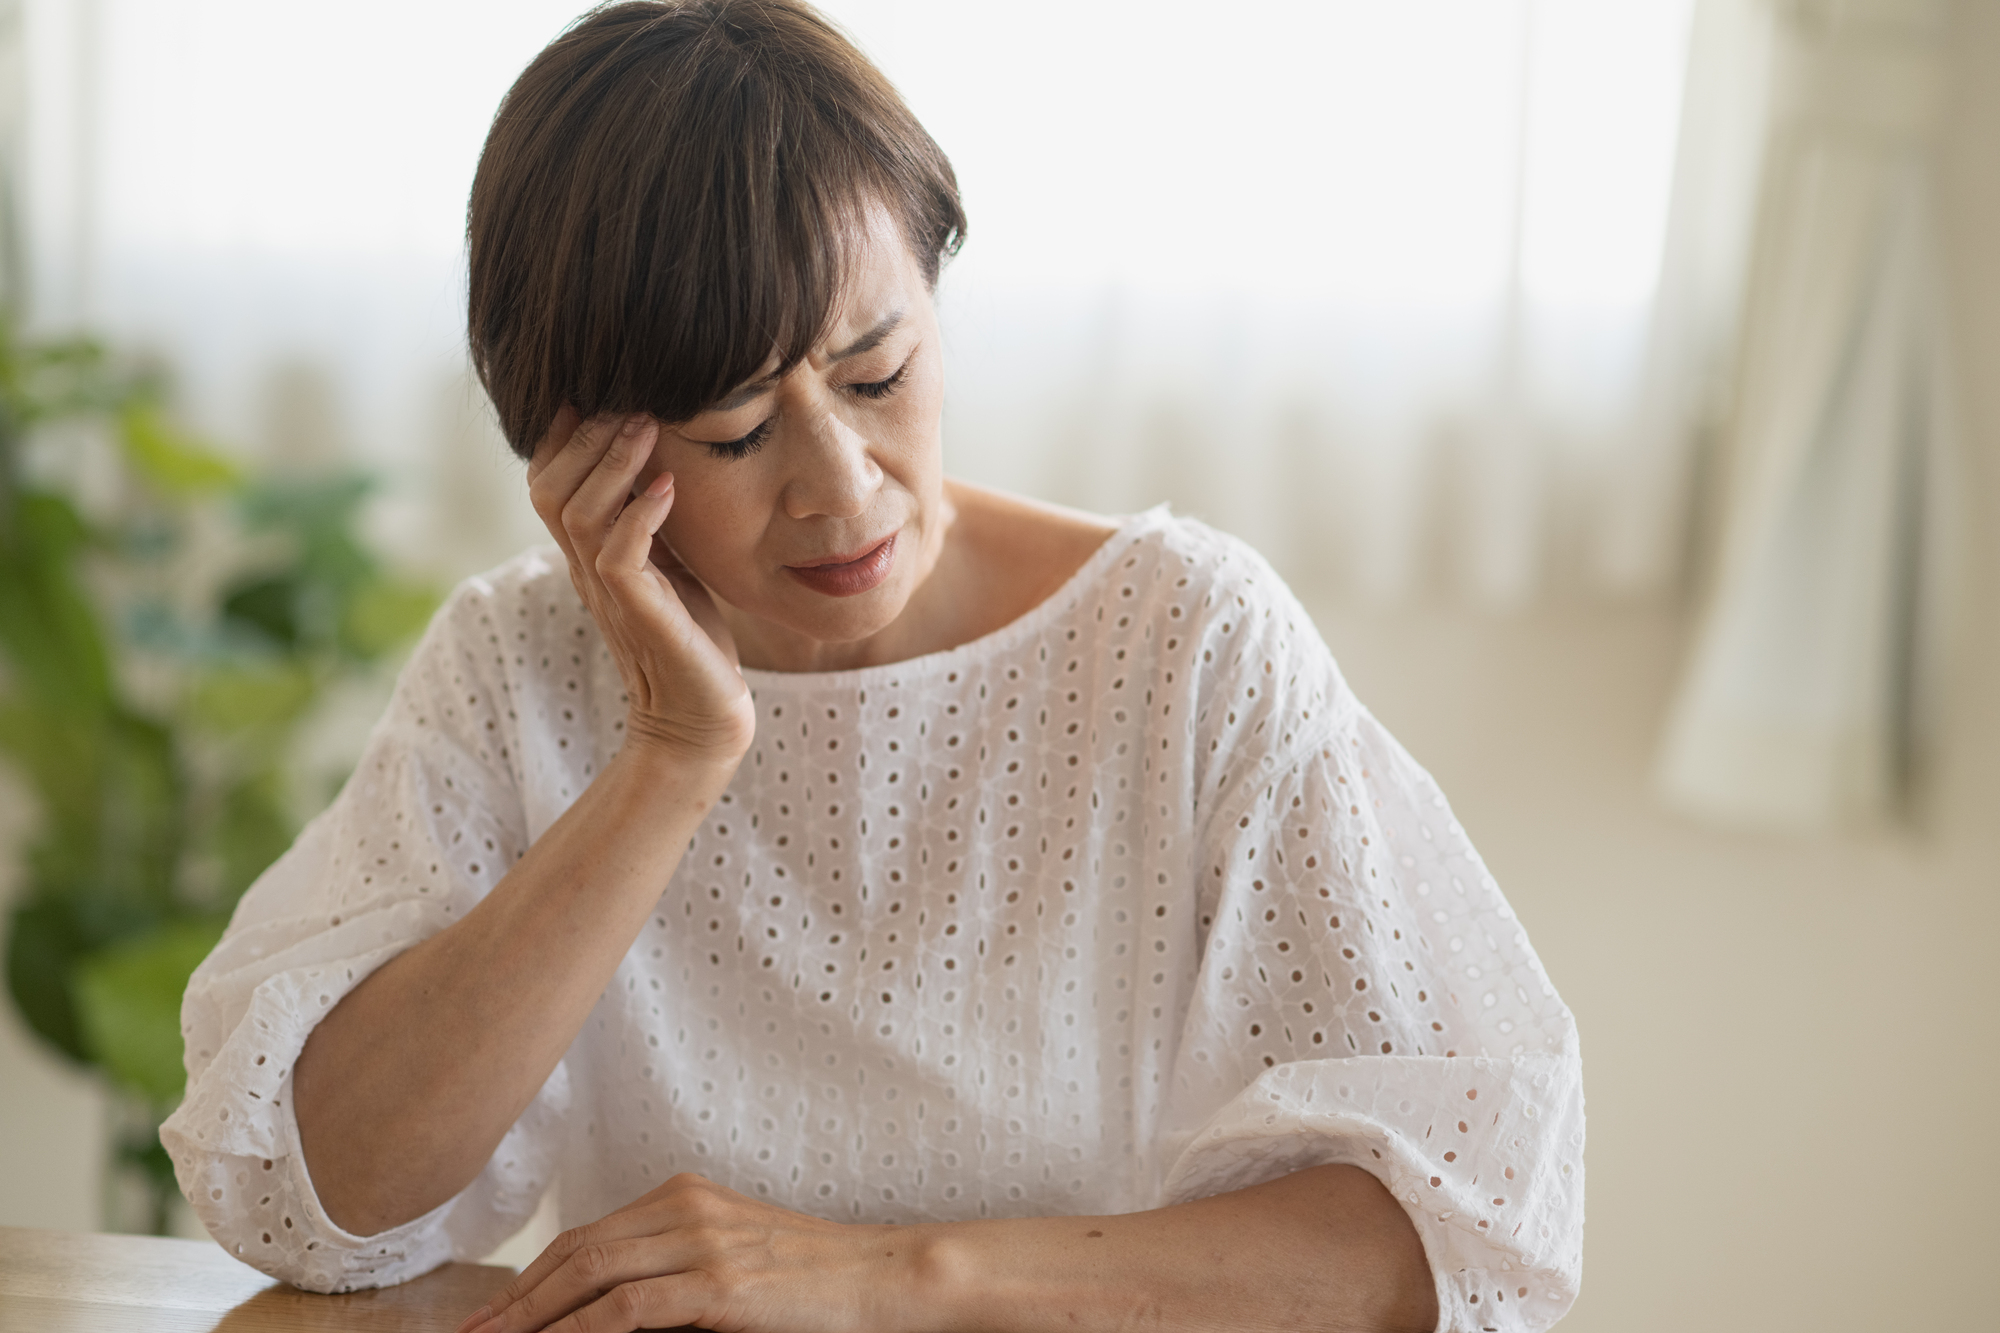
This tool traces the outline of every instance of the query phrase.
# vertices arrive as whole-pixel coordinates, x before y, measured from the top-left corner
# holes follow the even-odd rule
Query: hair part
[[[830,22],[799,0],[626,0],[589,11],[536,57],[502,100],[480,159],[468,210],[470,350],[511,448],[527,458],[564,404],[582,414],[645,412],[667,422],[686,420],[776,363],[780,374],[798,364],[828,331],[852,248],[878,204],[897,221],[929,284],[962,242],[966,224],[951,164],[880,72]]]

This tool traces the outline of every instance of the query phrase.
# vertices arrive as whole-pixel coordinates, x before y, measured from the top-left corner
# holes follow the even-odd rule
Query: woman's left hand
[[[1422,1243],[1404,1210],[1374,1176],[1358,1167],[1328,1164],[1192,1202],[1110,1217],[1049,1216],[892,1226],[831,1223],[760,1203],[694,1175],[681,1174],[622,1210],[563,1236],[458,1331],[462,1333],[624,1333],[639,1329],[692,1327],[724,1333],[934,1333],[941,1329],[1052,1329],[1143,1326],[1160,1329],[1283,1328],[1299,1333],[1433,1329],[1439,1321],[1435,1285]]]
[[[904,1327],[915,1253],[909,1229],[893,1226],[840,1224],[806,1216],[748,1198],[693,1174],[680,1174],[625,1207],[589,1225],[566,1232],[459,1329],[459,1333],[610,1333],[690,1326],[726,1333],[872,1333]]]

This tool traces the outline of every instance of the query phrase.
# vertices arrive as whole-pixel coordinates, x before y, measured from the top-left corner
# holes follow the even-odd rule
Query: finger
[[[576,547],[562,526],[562,508],[609,445],[619,420],[600,416],[578,423],[565,437],[552,426],[538,447],[538,466],[531,466],[528,481],[528,502],[569,561],[573,571],[576,566]],[[570,417],[577,413],[570,407]],[[578,595],[585,591],[578,585]]]
[[[567,535],[561,531],[561,515],[578,488],[593,471],[633,418],[618,416],[600,416],[580,424],[532,478],[529,487],[531,503],[547,527],[567,546]]]
[[[556,512],[607,447],[627,418],[620,415],[601,415],[585,420],[578,419],[574,409],[565,409],[539,444],[528,474],[530,494],[540,513],[552,507]]]
[[[576,1249],[587,1243],[580,1238],[587,1228],[577,1228],[560,1234],[519,1274],[494,1294],[482,1308],[473,1312],[459,1327],[456,1333],[471,1333],[485,1328],[515,1304],[525,1298],[563,1264]]]
[[[531,1333],[593,1302],[622,1285],[683,1272],[694,1256],[691,1247],[668,1236],[653,1235],[581,1247],[529,1292],[497,1315],[489,1333]]]
[[[681,558],[664,537],[656,532],[653,538],[650,555],[651,562],[664,573],[673,578],[678,575],[690,575]]]
[[[660,1220],[637,1208],[630,1208],[606,1216],[593,1223],[562,1232],[518,1275],[489,1300],[483,1312],[490,1320],[535,1289],[581,1249],[618,1242],[656,1233],[660,1228]],[[478,1328],[469,1317],[465,1324]]]
[[[707,588],[689,568],[668,542],[656,531],[651,538],[649,556],[651,564],[666,578],[691,613],[698,604],[712,604]]]
[[[539,475],[575,434],[582,423],[581,415],[572,405],[565,403],[559,409],[548,429],[535,446],[527,468],[527,479],[531,485]]]
[[[708,1303],[703,1297],[707,1283],[701,1274],[683,1273],[625,1283],[548,1327],[548,1333],[630,1333],[644,1329],[675,1329],[702,1324]]]
[[[636,648],[642,644],[694,647],[701,636],[688,601],[690,590],[650,562],[654,534],[672,505],[671,489],[662,495],[644,495],[632,501],[620,516],[596,559],[595,573],[598,584],[608,597],[607,611],[624,624],[624,640]]]
[[[632,578],[653,572],[668,572],[653,562],[660,525],[674,509],[674,473],[661,471],[624,508],[598,551],[598,573],[607,578]]]
[[[655,448],[659,437],[659,426],[649,418],[639,417],[626,420],[610,441],[596,463],[575,489],[562,510],[562,523],[575,543],[578,556],[594,559],[616,520],[632,498],[633,485]]]

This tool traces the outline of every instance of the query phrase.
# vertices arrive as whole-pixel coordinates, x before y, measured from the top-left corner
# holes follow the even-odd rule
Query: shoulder
[[[1260,553],[1246,541],[1216,529],[1195,518],[1169,514],[1163,506],[1142,517],[1153,521],[1142,533],[1159,550],[1161,558],[1178,564],[1187,588],[1201,591],[1204,605],[1228,615],[1230,607],[1260,613],[1283,606],[1296,608],[1297,603],[1286,584]]]
[[[561,551],[552,544],[533,547],[488,570],[462,580],[452,591],[438,613],[437,623],[461,630],[470,625],[493,624],[496,613],[521,619],[533,610],[557,619],[583,612],[581,602],[575,595]]]
[[[375,728],[381,758],[400,764],[409,756],[442,788],[493,793],[504,785],[536,834],[565,809],[621,740],[624,715],[621,681],[601,634],[572,586],[566,561],[557,547],[536,547],[457,585],[437,613],[398,678],[390,704]]]
[[[1311,617],[1270,563],[1248,543],[1196,520],[1156,511],[1122,538],[1126,547],[1109,566],[1100,599],[1133,606],[1132,615],[1150,622],[1165,665],[1182,667],[1200,765],[1197,801],[1209,805],[1239,786],[1276,771],[1321,743],[1360,709]]]
[[[1171,515],[1162,508],[1141,517],[1147,521],[1130,533],[1127,550],[1111,571],[1117,597],[1139,598],[1148,590],[1170,621],[1183,621],[1202,644],[1201,673],[1211,680],[1247,675],[1270,678],[1308,668],[1334,669],[1332,657],[1311,618],[1287,584],[1253,546],[1195,519]],[[1134,583],[1153,585],[1144,591]]]
[[[461,581],[442,603],[401,673],[391,715],[410,710],[453,713],[472,704],[476,693],[487,710],[503,706],[500,698],[544,677],[585,675],[577,667],[601,650],[601,641],[585,607],[574,592],[561,551],[552,545],[528,550],[489,570]]]
[[[1192,518],[1172,514],[1163,505],[1100,529],[1064,600],[1069,614],[1117,627],[1143,627],[1159,651],[1170,652],[1183,645],[1199,644],[1195,663],[1204,677],[1224,676],[1246,669],[1274,673],[1283,665],[1324,661],[1330,668],[1332,659],[1304,608],[1269,562],[1247,542]]]
[[[554,664],[541,661],[555,650],[573,653],[582,644],[596,645],[596,632],[586,607],[575,593],[562,552],[553,545],[535,546],[484,572],[464,579],[453,589],[435,615],[416,656],[459,655],[489,660],[505,667],[534,669]]]

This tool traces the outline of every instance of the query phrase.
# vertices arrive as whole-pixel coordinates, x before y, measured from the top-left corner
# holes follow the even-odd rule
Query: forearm
[[[475,909],[453,925],[394,959],[358,985],[317,1025],[294,1066],[293,1099],[305,1161],[327,1215],[349,1232],[367,1236],[414,1218],[448,1199],[472,1180],[559,1061],[640,929],[696,829],[728,781],[727,765],[675,763],[628,746]]]
[[[1331,1331],[1434,1330],[1438,1316],[1433,1281],[1420,1240],[1404,1211],[1373,1176],[1357,1167],[1329,1166],[1304,1170],[1268,1183],[1186,1204],[1119,1217],[1018,1219],[915,1227],[913,1326],[949,1328],[954,1333],[1028,1333],[1104,1329]]]

